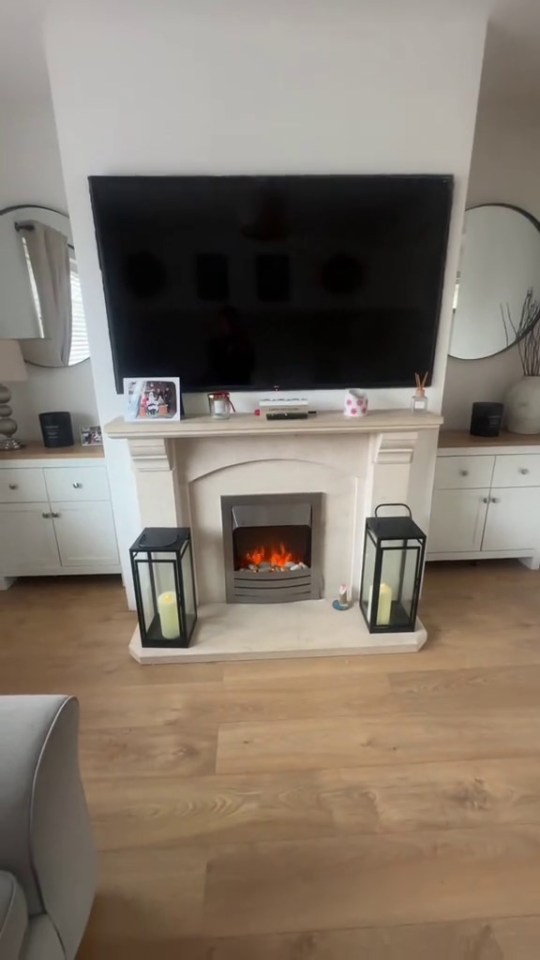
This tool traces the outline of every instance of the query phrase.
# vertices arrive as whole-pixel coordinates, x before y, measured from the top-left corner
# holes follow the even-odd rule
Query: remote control
[[[265,415],[267,420],[293,420],[308,419],[308,412],[303,413],[301,412],[280,412],[282,413],[274,412],[269,412]]]

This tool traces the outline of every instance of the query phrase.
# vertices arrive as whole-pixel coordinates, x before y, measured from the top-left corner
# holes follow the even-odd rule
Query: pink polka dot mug
[[[351,389],[346,392],[344,404],[344,415],[347,417],[353,417],[357,418],[365,416],[368,410],[368,399],[366,394],[359,390]]]

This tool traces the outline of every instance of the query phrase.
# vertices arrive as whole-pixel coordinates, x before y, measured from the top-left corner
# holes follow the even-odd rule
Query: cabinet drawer
[[[540,454],[531,454],[525,455],[514,454],[497,456],[495,460],[495,467],[493,476],[492,487],[515,487],[540,486]]]
[[[93,468],[85,467],[60,467],[58,468],[45,468],[44,473],[48,495],[51,500],[75,501],[110,500],[110,495],[106,467]]]
[[[449,457],[438,457],[436,464],[434,489],[461,489],[490,487],[495,457],[491,456],[451,456]]]
[[[30,469],[13,469],[8,468],[0,470],[0,502],[7,503],[37,502],[47,500],[47,495],[43,473],[40,468]]]

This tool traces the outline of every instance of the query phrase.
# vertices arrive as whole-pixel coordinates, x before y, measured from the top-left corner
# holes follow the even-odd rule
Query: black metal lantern
[[[366,523],[360,599],[360,607],[371,633],[411,632],[415,629],[425,550],[426,536],[412,519],[410,508],[404,504],[384,504],[376,507],[374,517],[367,518]],[[403,507],[409,516],[398,515],[379,517],[378,512],[383,508]]]
[[[141,641],[142,647],[188,647],[197,618],[196,597],[190,531],[186,528],[145,528],[129,550],[133,575]]]

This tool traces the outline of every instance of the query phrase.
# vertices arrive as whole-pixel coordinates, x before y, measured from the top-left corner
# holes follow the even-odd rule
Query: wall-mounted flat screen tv
[[[432,370],[436,346],[453,190],[451,175],[310,175],[292,176],[91,176],[90,189],[105,295],[117,387],[120,392],[124,376],[180,376],[183,391],[242,390],[404,387],[414,385],[414,374]]]

